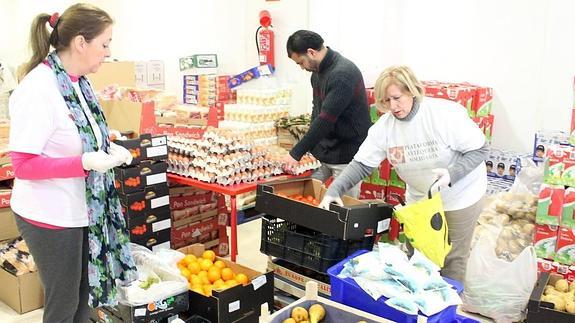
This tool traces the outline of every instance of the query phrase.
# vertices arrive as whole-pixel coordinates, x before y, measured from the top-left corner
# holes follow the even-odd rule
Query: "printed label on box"
[[[167,220],[160,221],[152,224],[152,231],[155,232],[160,231],[164,229],[167,229],[171,227],[171,219],[165,219]]]
[[[385,231],[389,229],[391,219],[389,218],[378,222],[377,229],[377,233],[380,233]]]
[[[170,249],[170,241],[166,241],[166,242],[156,245],[152,247],[152,251],[155,251],[161,249]]]
[[[229,304],[228,311],[230,313],[231,313],[240,309],[240,299]]]
[[[252,280],[252,284],[254,288],[254,290],[256,290],[260,288],[262,286],[267,282],[267,279],[265,275],[262,275]]]
[[[151,200],[151,209],[167,205],[169,205],[169,195],[167,195],[162,197],[156,198]]]
[[[153,147],[149,147],[146,149],[146,153],[148,158],[165,155],[167,155],[167,145],[163,145],[161,146]]]
[[[146,184],[149,185],[153,185],[155,184],[167,182],[167,174],[165,173],[159,173],[161,174],[150,175],[146,176]]]

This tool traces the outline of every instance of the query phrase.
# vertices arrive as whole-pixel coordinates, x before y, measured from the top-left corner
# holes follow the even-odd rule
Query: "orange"
[[[196,275],[191,275],[190,280],[189,278],[190,284],[195,285],[201,285],[202,283],[202,279]]]
[[[220,289],[224,288],[225,286],[225,284],[223,280],[221,279],[218,280],[213,283],[213,289],[217,290]]]
[[[198,274],[200,272],[201,268],[199,263],[195,261],[193,262],[191,262],[187,267],[191,274]]]
[[[214,266],[215,266],[221,269],[226,268],[226,265],[222,260],[218,260],[214,262]]]
[[[188,264],[192,262],[192,261],[196,261],[196,256],[189,254],[190,255],[186,255],[183,259],[183,263],[185,264]]]
[[[206,271],[210,269],[209,268],[213,266],[213,262],[211,260],[207,259],[202,259],[200,263],[200,267],[201,269]]]
[[[212,285],[204,285],[203,287],[204,295],[207,296],[211,296],[212,294]]]
[[[227,288],[233,287],[238,285],[240,284],[236,281],[236,280],[232,279],[233,280],[229,280],[225,282],[226,289]]]
[[[211,262],[215,261],[215,256],[216,258],[215,252],[211,250],[207,250],[203,252],[202,257],[203,258],[205,259],[209,259]]]
[[[225,268],[221,270],[221,276],[224,281],[226,281],[230,280],[234,278],[234,274],[231,268]]]
[[[213,283],[221,278],[221,274],[220,269],[214,266],[212,266],[208,271],[208,277],[209,281]]]
[[[181,271],[181,274],[185,277],[187,278],[185,279],[189,279],[189,278],[191,274],[190,272],[187,268],[183,268]]]
[[[201,270],[203,271],[201,271],[196,275],[201,278],[203,277],[206,277],[207,279],[207,271]]]
[[[235,280],[239,283],[243,285],[247,285],[248,283],[248,277],[244,274],[240,273],[235,276]]]

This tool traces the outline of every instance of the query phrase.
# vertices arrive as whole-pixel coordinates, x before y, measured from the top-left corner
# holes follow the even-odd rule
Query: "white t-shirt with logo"
[[[427,197],[427,193],[436,176],[430,170],[437,168],[447,168],[455,163],[461,154],[481,148],[485,143],[485,137],[478,127],[468,116],[464,107],[457,103],[449,100],[425,97],[420,104],[419,109],[413,118],[407,122],[399,120],[389,113],[381,117],[370,129],[367,137],[355,156],[355,160],[371,167],[376,167],[387,157],[407,186],[406,195],[407,203],[417,201]],[[482,198],[486,190],[487,183],[485,167],[483,163],[450,187],[441,189],[441,194],[445,211],[459,210],[471,206]]]
[[[58,85],[54,72],[44,64],[39,64],[22,81],[14,91],[10,98],[9,107],[11,121],[10,134],[10,151],[40,155],[56,158],[78,156],[82,155],[83,151],[81,139],[70,112],[59,90]],[[15,179],[11,200],[11,207],[17,214],[32,220],[56,226],[67,227],[82,227],[88,225],[88,219],[85,192],[85,178],[80,176],[75,178],[56,178],[41,180],[29,180]],[[89,121],[96,131],[100,146],[102,137],[94,120]],[[85,102],[77,84],[73,84],[75,88],[83,106],[87,109]],[[86,114],[91,117],[91,113]]]

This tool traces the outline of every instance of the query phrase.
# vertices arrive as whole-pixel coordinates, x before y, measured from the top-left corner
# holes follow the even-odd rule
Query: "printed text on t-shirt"
[[[408,162],[423,161],[436,159],[439,157],[438,152],[437,142],[433,140],[425,142],[412,144],[405,146],[398,146],[389,148],[388,154],[391,164],[396,165]]]

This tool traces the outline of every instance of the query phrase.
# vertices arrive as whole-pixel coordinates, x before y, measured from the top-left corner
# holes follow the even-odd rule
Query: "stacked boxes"
[[[169,248],[171,227],[169,196],[167,182],[167,162],[167,140],[166,136],[153,137],[148,134],[143,134],[139,138],[115,141],[115,143],[124,147],[130,151],[134,159],[130,166],[115,168],[115,185],[120,197],[123,212],[130,235],[130,241],[147,247],[153,250],[160,248]]]
[[[543,162],[545,159],[545,155],[552,146],[558,146],[562,145],[565,146],[569,145],[569,135],[563,131],[553,130],[538,130],[535,135],[533,150],[533,160],[537,162]]]
[[[474,85],[467,82],[461,83],[453,83],[434,81],[423,81],[426,96],[451,100],[459,103],[467,109],[468,114],[484,133],[488,142],[491,141],[493,130],[494,117],[491,113],[493,95],[492,88]]]
[[[223,195],[217,194],[210,191],[199,190],[188,187],[170,187],[170,203],[172,224],[171,241],[171,247],[174,249],[189,245],[196,243],[202,243],[207,249],[211,249],[220,256],[224,256],[228,254],[229,249],[226,228],[228,220],[228,213]]]
[[[192,104],[206,107],[213,106],[218,102],[231,102],[235,101],[235,92],[232,92],[228,85],[229,75],[219,75],[210,74],[206,75],[183,75],[183,103],[188,104]]]
[[[534,243],[536,253],[539,258],[540,270],[548,272],[551,271],[563,275],[567,278],[575,279],[575,270],[568,269],[575,266],[575,258],[573,251],[575,248],[575,188],[569,187],[566,188],[562,183],[558,185],[549,183],[547,180],[541,186],[539,194],[536,217],[536,223]],[[560,270],[550,270],[554,268],[564,268]],[[546,263],[551,264],[548,266],[540,266]]]

